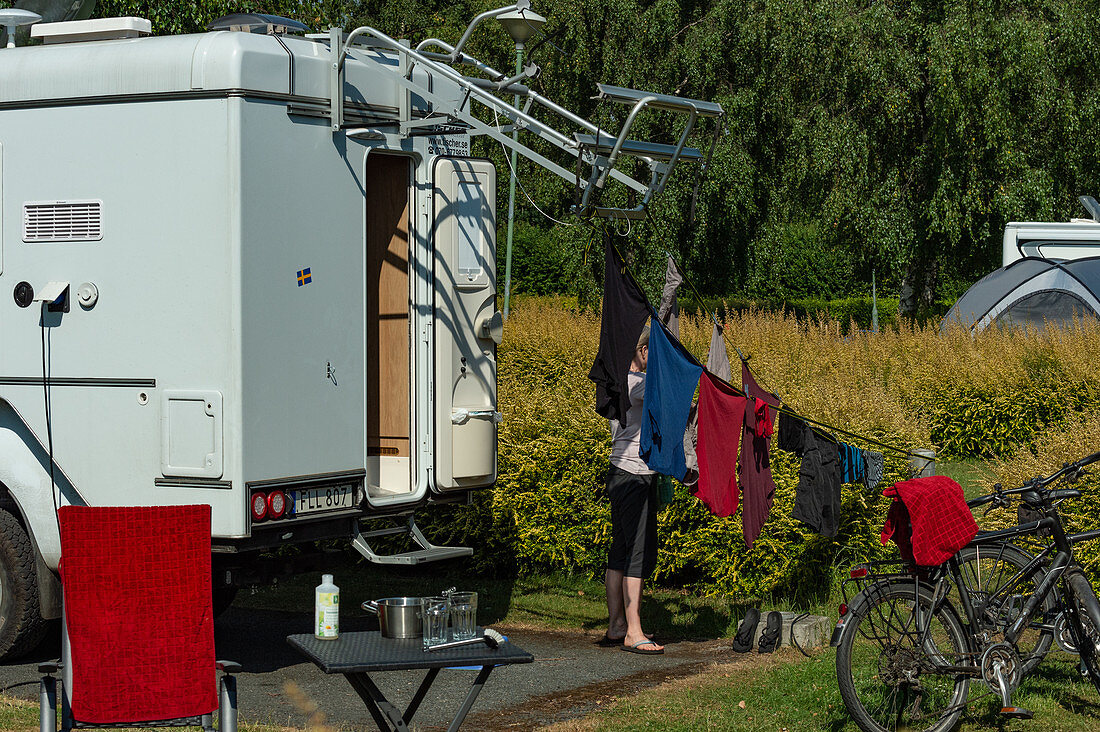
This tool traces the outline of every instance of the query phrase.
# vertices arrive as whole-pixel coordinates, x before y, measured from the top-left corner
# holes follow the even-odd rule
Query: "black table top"
[[[351,673],[377,671],[441,668],[456,666],[485,666],[533,662],[534,656],[509,642],[502,644],[496,649],[480,644],[432,652],[424,651],[421,638],[407,639],[384,638],[379,631],[341,633],[336,640],[320,640],[309,634],[289,635],[287,642],[316,664],[326,673]]]

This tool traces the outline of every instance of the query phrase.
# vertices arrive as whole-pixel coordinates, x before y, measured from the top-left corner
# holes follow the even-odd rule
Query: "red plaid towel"
[[[210,506],[159,507],[62,507],[59,512],[62,555],[61,570],[72,662],[72,709],[75,719],[88,723],[138,722],[196,716],[212,712],[217,706],[211,590]]]
[[[897,483],[883,491],[883,495],[894,499],[881,534],[882,545],[892,538],[898,545],[904,559],[920,566],[937,566],[947,561],[974,538],[978,528],[958,483],[944,476],[932,476]],[[911,539],[907,536],[906,525],[911,522]]]

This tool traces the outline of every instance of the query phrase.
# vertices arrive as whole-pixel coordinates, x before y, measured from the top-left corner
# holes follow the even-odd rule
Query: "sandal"
[[[629,646],[625,645],[620,646],[621,650],[627,652],[645,655],[660,655],[664,653],[664,648],[649,650],[644,650],[642,646],[650,645],[654,646],[658,645],[650,638]]]
[[[782,616],[780,612],[776,611],[772,611],[768,613],[765,630],[761,633],[759,644],[759,652],[763,654],[766,653],[772,653],[780,643],[781,630],[782,624]]]
[[[760,617],[760,611],[756,608],[750,608],[746,613],[739,627],[732,644],[732,648],[735,652],[742,653],[746,653],[751,651]]]
[[[595,641],[594,645],[605,648],[610,647],[617,647],[622,645],[626,637],[611,637],[605,633],[599,640]],[[644,634],[648,639],[653,640],[654,635],[650,634]]]

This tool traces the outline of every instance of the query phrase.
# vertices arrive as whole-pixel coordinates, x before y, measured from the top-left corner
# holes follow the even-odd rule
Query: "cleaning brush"
[[[500,645],[508,641],[502,634],[495,630],[490,628],[486,628],[482,636],[477,637],[465,640],[447,642],[427,647],[425,650],[430,651],[444,650],[483,643],[492,649],[496,649]]]

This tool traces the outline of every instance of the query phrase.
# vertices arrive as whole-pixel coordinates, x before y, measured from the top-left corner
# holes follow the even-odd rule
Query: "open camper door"
[[[440,492],[490,485],[496,478],[497,426],[500,417],[497,410],[496,347],[502,332],[502,321],[495,305],[496,285],[495,259],[496,241],[495,199],[496,171],[489,161],[441,157],[434,166],[434,314],[435,486]]]

